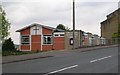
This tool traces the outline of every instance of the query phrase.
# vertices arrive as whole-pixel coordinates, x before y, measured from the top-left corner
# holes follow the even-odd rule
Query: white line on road
[[[108,58],[112,57],[113,56],[108,56],[106,57],[105,57],[98,59],[90,61],[91,63],[102,60]]]
[[[74,65],[69,67],[68,67],[58,70],[50,72],[44,75],[47,75],[59,72],[65,70],[77,67],[79,65]]]

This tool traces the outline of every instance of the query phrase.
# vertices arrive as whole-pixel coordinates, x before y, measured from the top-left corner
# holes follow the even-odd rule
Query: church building
[[[60,50],[65,49],[65,32],[62,30],[57,29],[52,27],[47,26],[35,23],[33,24],[32,24],[16,31],[16,32],[20,32],[20,51],[38,51],[53,50]]]

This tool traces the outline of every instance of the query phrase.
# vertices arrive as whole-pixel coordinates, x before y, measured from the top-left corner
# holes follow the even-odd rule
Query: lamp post
[[[75,49],[75,0],[73,0],[73,49]]]

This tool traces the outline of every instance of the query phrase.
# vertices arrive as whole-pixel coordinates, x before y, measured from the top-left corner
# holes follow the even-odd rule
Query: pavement
[[[40,58],[40,59],[29,60],[25,61],[17,62],[2,64],[2,72],[5,73],[10,73],[7,75],[20,75],[18,74],[20,73],[24,73],[26,74],[19,74],[21,75],[41,75],[40,73],[42,73],[42,75],[47,75],[54,74],[62,73],[64,75],[63,73],[72,73],[73,75],[77,73],[112,73],[118,73],[118,47],[114,46],[108,46],[110,47],[105,46],[107,47],[97,48],[90,48],[93,50],[88,50],[81,52],[81,49],[72,50],[66,51],[67,50],[61,51],[57,51],[41,53],[40,55],[52,55],[52,57],[48,57],[43,59]],[[90,75],[96,75],[97,74],[91,74]],[[85,75],[83,74],[77,74],[80,75]],[[104,74],[104,75],[108,75],[107,74]],[[87,75],[89,75],[90,74],[86,74]],[[108,74],[109,75],[111,75],[112,74]],[[10,74],[13,73],[15,74]],[[100,75],[98,74],[97,75]]]
[[[21,55],[11,56],[6,56],[2,57],[2,64],[5,64],[10,63],[23,61],[37,59],[41,59],[39,58],[43,59],[41,58],[47,58],[57,56],[61,54],[64,54],[64,52],[68,52],[75,51],[84,52],[94,50],[105,48],[114,47],[118,45],[111,45],[109,46],[103,46],[93,47],[85,48],[81,48],[73,50],[57,50],[45,52],[41,52],[32,54]]]

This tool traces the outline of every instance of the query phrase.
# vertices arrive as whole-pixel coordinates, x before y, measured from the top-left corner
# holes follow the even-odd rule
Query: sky
[[[3,9],[5,10],[6,14],[6,15],[8,19],[11,24],[10,32],[10,36],[14,42],[15,44],[19,44],[19,39],[20,35],[18,32],[14,32],[17,30],[24,27],[29,25],[33,23],[37,23],[42,24],[48,26],[54,27],[54,28],[59,24],[63,24],[71,29],[72,29],[73,22],[71,21],[73,20],[72,15],[73,14],[72,9],[72,0],[0,0],[2,3]],[[75,28],[78,30],[82,30],[86,32],[90,32],[94,34],[98,34],[100,37],[100,22],[104,21],[105,20],[107,15],[118,9],[118,4],[119,0],[83,0],[75,0],[76,23]]]

